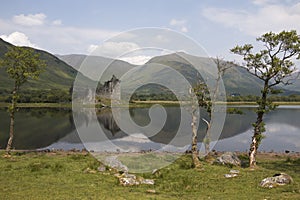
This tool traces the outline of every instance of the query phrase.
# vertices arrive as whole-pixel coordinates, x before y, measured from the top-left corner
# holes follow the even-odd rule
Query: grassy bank
[[[155,185],[142,185],[130,187],[124,187],[119,184],[117,179],[108,172],[84,173],[84,169],[88,168],[96,168],[100,164],[90,154],[86,153],[61,152],[51,153],[14,153],[13,158],[3,158],[4,152],[0,152],[0,183],[1,181],[0,193],[1,199],[101,199],[300,199],[300,158],[281,155],[272,155],[268,154],[258,155],[259,169],[252,171],[247,168],[234,168],[240,170],[240,176],[230,179],[224,178],[224,174],[228,173],[230,169],[229,167],[208,164],[204,163],[205,171],[198,171],[191,168],[191,159],[189,155],[185,155],[172,164],[160,170],[159,175],[145,174],[141,175],[146,178],[152,178],[156,181]],[[292,176],[294,180],[293,184],[271,189],[260,188],[259,184],[262,179],[279,172],[285,172]],[[155,193],[146,193],[149,189],[157,191]]]

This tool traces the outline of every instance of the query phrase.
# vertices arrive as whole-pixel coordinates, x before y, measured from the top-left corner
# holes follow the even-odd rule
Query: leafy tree
[[[253,53],[253,45],[249,44],[234,47],[231,51],[235,54],[242,56],[245,63],[245,67],[248,71],[250,73],[260,79],[263,83],[261,92],[261,96],[257,102],[258,106],[256,111],[257,115],[256,121],[253,125],[254,129],[254,134],[252,138],[252,142],[250,148],[249,157],[250,167],[256,167],[256,153],[263,136],[262,134],[265,130],[265,126],[263,119],[264,114],[276,108],[276,105],[267,97],[271,94],[281,92],[273,89],[275,85],[282,84],[286,85],[288,84],[292,84],[292,80],[294,79],[295,65],[292,59],[300,59],[300,38],[296,31],[292,30],[293,31],[283,31],[277,34],[272,32],[266,33],[256,39],[264,44],[260,51]]]
[[[10,116],[10,125],[9,138],[6,149],[7,153],[11,153],[10,152],[12,145],[14,134],[15,113],[17,110],[17,102],[19,98],[19,92],[20,86],[27,82],[29,78],[37,79],[40,74],[45,66],[46,66],[44,61],[40,60],[39,55],[33,49],[26,47],[10,47],[8,51],[0,61],[0,66],[5,67],[8,75],[14,82],[14,86],[12,92],[11,104],[8,109]]]

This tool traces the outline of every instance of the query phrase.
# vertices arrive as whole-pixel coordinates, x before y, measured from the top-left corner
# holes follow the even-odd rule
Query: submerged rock
[[[284,173],[278,173],[280,174],[276,174],[272,177],[268,177],[262,180],[260,184],[261,187],[271,188],[276,187],[282,185],[291,184],[293,181],[292,177]]]
[[[215,162],[223,165],[230,165],[239,166],[241,165],[241,161],[237,156],[235,153],[231,152],[225,152],[225,153],[221,155],[221,156],[217,158]]]

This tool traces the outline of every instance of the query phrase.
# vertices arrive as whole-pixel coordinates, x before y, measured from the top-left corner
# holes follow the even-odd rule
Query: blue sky
[[[161,0],[111,0],[107,1],[87,0],[53,0],[45,1],[23,0],[9,0],[1,3],[0,22],[0,37],[16,45],[22,45],[40,48],[55,54],[65,54],[78,53],[87,54],[95,47],[102,44],[106,40],[121,32],[137,28],[148,27],[168,28],[182,33],[194,39],[205,48],[209,56],[219,56],[229,60],[235,59],[228,50],[238,44],[255,43],[255,38],[268,31],[278,32],[284,29],[288,30],[294,29],[300,32],[300,0],[250,0],[246,1],[234,0]],[[128,44],[122,43],[121,48]]]

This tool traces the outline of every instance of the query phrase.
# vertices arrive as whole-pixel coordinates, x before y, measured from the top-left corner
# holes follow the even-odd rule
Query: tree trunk
[[[206,119],[202,118],[203,121],[207,124],[206,135],[203,142],[204,142],[205,150],[205,155],[207,156],[210,152],[210,144],[211,138],[210,134],[211,122],[208,122]]]
[[[10,152],[12,145],[14,134],[14,112],[13,110],[10,114],[10,124],[9,137],[9,141],[8,139],[6,150],[7,154],[10,154]]]
[[[10,123],[9,134],[9,138],[7,144],[6,150],[7,154],[11,154],[10,153],[12,146],[14,135],[14,127],[15,115],[16,107],[17,97],[18,99],[17,94],[17,87],[15,86],[12,96],[12,100],[11,105],[9,109],[10,115]]]
[[[192,149],[191,147],[192,155],[193,163],[195,167],[196,168],[200,168],[202,167],[200,161],[198,157],[197,138],[197,129],[196,125],[197,121],[196,113],[195,115],[196,110],[197,109],[193,108],[192,115],[192,124],[191,122],[192,130]]]
[[[255,168],[256,166],[256,157],[257,151],[260,141],[262,133],[261,132],[259,127],[261,126],[262,120],[263,115],[259,115],[255,124],[254,130],[254,134],[252,138],[252,142],[250,146],[249,159],[249,164],[250,168]]]
[[[262,95],[257,112],[257,119],[254,125],[254,133],[252,138],[252,142],[250,146],[249,157],[249,167],[251,168],[255,168],[256,166],[256,158],[257,150],[261,141],[262,137],[262,133],[264,130],[263,117],[265,112],[267,102],[268,86],[268,81],[265,81],[264,88],[262,91]]]

